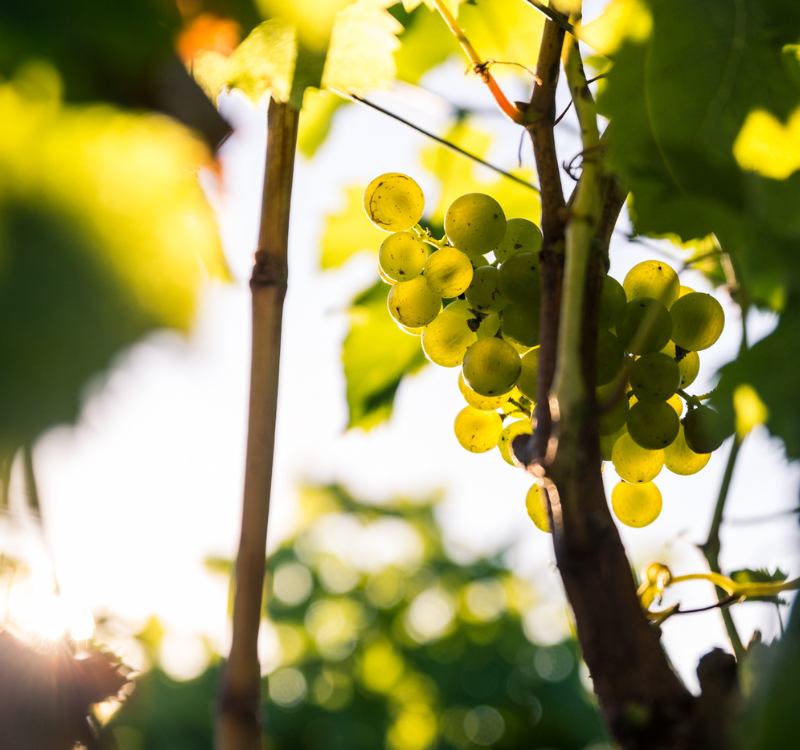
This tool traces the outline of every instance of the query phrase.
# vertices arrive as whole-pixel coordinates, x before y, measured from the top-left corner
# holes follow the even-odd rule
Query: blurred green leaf
[[[342,209],[326,216],[321,241],[321,255],[320,262],[322,269],[328,270],[340,267],[355,254],[365,250],[376,254],[381,243],[388,235],[370,222],[366,214],[363,203],[363,185],[346,186],[344,193],[345,202]]]
[[[302,155],[309,159],[313,157],[330,132],[334,117],[339,108],[347,104],[347,100],[327,91],[311,88],[306,90],[303,100],[302,114],[300,120],[297,144],[298,149]]]

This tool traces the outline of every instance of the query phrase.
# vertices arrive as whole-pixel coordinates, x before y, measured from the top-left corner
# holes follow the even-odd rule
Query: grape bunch
[[[403,173],[386,173],[373,179],[363,195],[366,212],[374,224],[390,233],[379,247],[379,275],[389,286],[386,307],[400,329],[419,337],[424,354],[433,364],[460,369],[457,385],[467,405],[455,416],[454,429],[458,442],[468,451],[480,453],[496,449],[507,463],[516,464],[511,444],[517,436],[532,433],[531,416],[535,405],[539,349],[539,250],[543,239],[539,227],[525,218],[507,218],[498,202],[488,194],[470,193],[455,199],[444,214],[445,237],[437,239],[419,224],[424,208],[424,195],[417,182]],[[700,471],[728,434],[717,412],[686,392],[699,373],[699,352],[717,342],[724,325],[724,310],[714,297],[682,286],[675,271],[662,261],[650,260],[634,265],[621,284],[608,275],[603,280],[597,348],[597,397],[602,458],[612,463],[621,480],[612,490],[611,507],[622,524],[644,527],[660,515],[662,497],[653,480],[664,466],[676,474],[687,475]],[[540,530],[550,530],[543,489],[534,483],[525,498],[529,515]]]

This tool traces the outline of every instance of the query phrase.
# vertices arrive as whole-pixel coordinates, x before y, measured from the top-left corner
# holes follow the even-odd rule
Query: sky
[[[44,537],[22,516],[4,527],[0,541],[43,563],[44,579],[55,569],[65,607],[76,628],[87,627],[88,614],[112,613],[121,625],[109,643],[137,666],[143,657],[127,636],[155,612],[167,625],[166,666],[179,675],[189,675],[204,665],[203,637],[223,651],[227,649],[226,582],[205,572],[202,561],[209,555],[233,558],[238,541],[249,368],[249,270],[256,237],[265,141],[265,107],[231,94],[221,104],[237,130],[222,149],[223,183],[206,178],[235,282],[207,288],[195,329],[187,340],[168,333],[156,334],[120,356],[114,370],[93,384],[79,424],[50,431],[34,448],[45,522]],[[567,632],[567,615],[548,537],[537,530],[525,516],[524,497],[530,483],[525,474],[506,465],[497,454],[472,455],[460,448],[452,434],[452,420],[463,404],[456,386],[457,371],[430,366],[401,385],[392,421],[368,433],[344,430],[347,418],[339,350],[347,327],[346,306],[353,294],[376,279],[375,255],[363,252],[340,271],[321,272],[318,259],[322,216],[341,208],[344,185],[364,184],[385,170],[409,172],[435,200],[435,184],[419,165],[418,153],[429,141],[405,126],[355,104],[337,114],[331,135],[312,162],[299,157],[295,178],[290,236],[290,282],[286,302],[269,547],[273,547],[293,529],[299,483],[341,481],[365,499],[384,500],[398,494],[427,494],[440,487],[446,495],[440,510],[448,546],[458,558],[505,549],[512,568],[534,581],[544,601],[525,623],[532,637],[553,643]],[[745,522],[797,506],[800,469],[786,464],[780,445],[759,428],[746,440],[738,462],[722,533],[722,568],[778,566],[793,576],[800,571],[797,524],[790,520]],[[704,540],[728,451],[726,444],[698,476],[674,477],[665,470],[656,480],[665,499],[662,514],[649,528],[621,530],[634,567],[657,558],[682,573],[706,569],[695,545]],[[437,133],[446,130],[450,102],[487,108],[485,92],[454,63],[426,77],[423,90],[400,86],[374,99]],[[692,686],[695,661],[712,646],[726,646],[718,612],[672,618],[664,627],[664,641],[678,669]],[[710,390],[717,367],[732,358],[738,346],[737,308],[721,293],[728,323],[720,341],[704,355],[696,392]],[[734,616],[746,639],[755,628],[772,638],[780,627],[773,607],[747,603],[735,608]],[[489,114],[480,122],[499,137],[489,158],[506,167],[515,166],[518,143],[516,128]],[[614,236],[611,273],[620,280],[634,263],[660,255]],[[712,603],[711,586],[693,583],[679,590],[686,607]],[[579,150],[569,116],[557,135],[563,161]],[[748,327],[755,340],[775,325],[768,315],[753,315]],[[42,614],[34,595],[6,601],[5,606]],[[685,273],[681,282],[702,291],[708,287],[697,274]],[[603,475],[608,489],[618,480],[609,466]],[[524,97],[528,85],[519,81],[508,83]]]

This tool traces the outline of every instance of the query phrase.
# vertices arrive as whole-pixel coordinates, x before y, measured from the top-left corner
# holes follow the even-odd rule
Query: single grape
[[[690,449],[697,453],[710,453],[719,448],[724,441],[732,432],[725,423],[721,414],[707,405],[694,408],[690,408],[682,422],[684,429],[684,438]]]
[[[599,313],[601,325],[607,328],[618,327],[624,313],[627,302],[626,294],[622,286],[617,280],[610,276],[606,275],[603,279],[603,284],[601,293]]]
[[[630,382],[633,392],[640,401],[663,401],[671,397],[677,390],[680,384],[680,373],[678,364],[666,354],[659,352],[653,352],[642,355],[633,365],[630,371]]]
[[[467,450],[474,453],[486,452],[495,447],[498,443],[502,429],[502,420],[497,412],[479,410],[467,405],[456,416],[454,424],[454,432],[459,443]]]
[[[528,435],[532,434],[532,425],[529,418],[514,421],[504,427],[502,430],[498,444],[498,448],[504,460],[509,464],[513,466],[518,465],[514,457],[512,447],[513,440],[520,435]]]
[[[506,219],[502,208],[498,202],[490,196],[480,193],[470,193],[457,198],[449,207],[445,213],[444,222],[445,233],[452,244],[469,255],[482,254],[494,249],[503,238],[506,230]]]
[[[539,347],[534,347],[521,358],[521,371],[517,385],[520,391],[532,401],[536,401],[537,393],[538,367]]]
[[[499,272],[496,267],[489,265],[483,265],[474,270],[472,281],[466,292],[466,299],[473,308],[482,312],[499,312],[509,302],[499,289]]]
[[[454,298],[464,293],[471,283],[473,276],[473,269],[471,261],[463,252],[452,247],[444,247],[431,254],[424,265],[424,274],[430,288],[444,298]]]
[[[500,329],[500,316],[496,313],[490,313],[481,319],[478,324],[476,331],[478,339],[494,337],[496,336]]]
[[[698,353],[693,351],[686,352],[681,349],[682,356],[678,359],[676,347],[673,341],[669,341],[661,351],[677,361],[680,374],[680,388],[684,389],[694,382],[699,372],[700,364],[700,359]]]
[[[546,490],[537,484],[533,484],[528,491],[526,495],[526,509],[529,516],[537,528],[546,533],[551,533]]]
[[[434,363],[444,367],[456,367],[462,363],[467,348],[477,340],[477,336],[470,328],[468,322],[471,318],[471,313],[467,310],[456,308],[452,309],[449,305],[422,331],[421,342],[422,349],[427,358]]]
[[[629,408],[629,401],[627,396],[624,392],[620,393],[613,404],[608,403],[610,399],[617,395],[618,391],[617,384],[613,382],[597,389],[596,401],[598,408],[598,427],[601,435],[608,435],[616,432],[626,424]]]
[[[623,481],[617,484],[612,491],[611,503],[614,512],[619,521],[628,526],[639,528],[649,525],[659,516],[662,508],[662,496],[656,485],[651,482],[639,484],[631,484]]]
[[[678,435],[673,443],[664,449],[665,466],[672,472],[679,475],[692,475],[703,469],[710,459],[712,453],[697,453],[688,446],[685,438],[683,426],[681,426]]]
[[[623,287],[628,299],[649,298],[656,299],[668,308],[679,297],[680,283],[677,275],[671,267],[660,261],[650,260],[638,263],[627,273],[623,282]]]
[[[596,385],[604,385],[612,381],[619,372],[623,364],[624,358],[624,352],[623,345],[615,335],[605,329],[598,329],[596,363]]]
[[[529,252],[538,253],[542,243],[542,235],[538,226],[529,220],[522,218],[512,218],[507,221],[505,235],[495,249],[495,258],[504,263],[511,255],[521,252]]]
[[[649,482],[658,475],[664,464],[664,450],[648,450],[637,444],[629,434],[625,433],[614,444],[612,450],[612,462],[617,473],[624,480],[635,483]]]
[[[364,194],[364,203],[367,214],[371,221],[382,230],[394,232],[407,230],[419,222],[424,209],[424,195],[419,185],[409,176],[401,173],[392,172],[381,175],[372,180],[367,187]]]
[[[528,252],[521,252],[511,256],[499,266],[499,286],[503,295],[512,302],[527,305],[538,305],[540,293],[539,268],[538,256],[534,253]]]
[[[429,286],[424,277],[419,276],[411,280],[399,282],[390,288],[387,299],[387,306],[392,317],[403,326],[414,328],[427,325],[435,319],[441,308],[441,298]]]
[[[411,233],[406,231],[393,233],[382,242],[379,251],[379,269],[383,277],[388,278],[393,283],[412,279],[419,275],[422,271],[428,258],[430,246]]]
[[[672,329],[672,321],[669,312],[664,305],[652,298],[641,298],[631,301],[626,305],[621,324],[618,330],[619,336],[628,351],[635,354],[643,354],[662,349],[669,340]]]
[[[480,339],[469,347],[463,360],[463,372],[465,380],[474,391],[485,396],[496,396],[507,392],[515,385],[520,374],[521,368],[520,357],[509,343],[501,339],[495,337]]]
[[[498,396],[483,396],[471,389],[463,377],[463,373],[459,372],[458,383],[459,390],[467,403],[476,409],[489,411],[504,408],[513,390]]]
[[[509,338],[525,347],[532,347],[539,343],[539,310],[538,305],[532,305],[508,304],[501,313],[501,324],[503,336]]]
[[[681,297],[672,307],[670,311],[673,319],[672,338],[676,345],[688,351],[699,351],[710,347],[717,341],[724,327],[724,311],[719,302],[712,295],[694,292]]]
[[[632,406],[628,414],[627,423],[628,432],[633,440],[642,447],[650,450],[663,449],[674,441],[678,432],[680,421],[674,409],[664,401],[640,401]]]

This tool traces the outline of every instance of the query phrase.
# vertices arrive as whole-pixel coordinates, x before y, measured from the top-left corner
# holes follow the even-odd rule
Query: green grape
[[[649,525],[659,516],[662,508],[662,496],[656,485],[651,482],[640,484],[631,484],[623,481],[617,484],[612,491],[611,502],[614,513],[621,523],[632,527],[639,528]]]
[[[463,373],[459,372],[458,383],[459,390],[467,403],[471,406],[480,410],[493,411],[497,409],[504,408],[507,403],[512,391],[496,396],[483,396],[472,390],[463,377]]]
[[[604,385],[612,381],[619,372],[623,364],[624,358],[624,352],[623,345],[615,335],[602,328],[598,332],[596,362],[596,385]]]
[[[628,299],[650,298],[658,300],[667,308],[679,297],[680,283],[677,275],[671,267],[660,261],[650,260],[638,263],[627,273],[623,282],[623,287]]]
[[[693,351],[685,352],[682,357],[678,360],[675,342],[669,341],[661,351],[677,361],[680,375],[680,388],[684,389],[694,382],[699,372],[700,364],[700,359],[698,353]]]
[[[394,232],[407,230],[419,222],[424,209],[424,195],[419,185],[409,176],[401,173],[392,172],[381,175],[372,180],[367,187],[364,194],[364,203],[367,214],[371,221],[382,230]]]
[[[393,285],[398,282],[386,275],[379,265],[378,272],[379,276],[383,282],[389,285]]]
[[[500,316],[495,313],[490,313],[484,317],[478,324],[476,333],[479,339],[495,337],[500,329]]]
[[[625,426],[629,410],[629,400],[625,394],[621,393],[613,405],[606,406],[610,398],[614,397],[617,391],[616,383],[613,382],[597,389],[596,399],[599,410],[598,428],[601,435],[613,434]]]
[[[693,292],[682,297],[673,305],[670,312],[673,320],[672,339],[676,345],[688,351],[700,351],[708,348],[716,342],[721,334],[724,326],[724,312],[719,302],[709,294]]]
[[[679,294],[679,298],[680,298],[687,295],[688,294],[693,293],[696,291],[692,288],[687,286],[681,285],[680,287]]]
[[[692,475],[703,469],[710,459],[712,453],[695,453],[688,445],[685,438],[683,426],[681,426],[677,437],[671,445],[664,449],[665,465],[672,472],[679,475]]]
[[[403,326],[414,328],[427,325],[435,319],[441,308],[441,298],[429,286],[424,277],[419,276],[411,280],[399,282],[390,288],[387,299],[387,306],[392,317]]]
[[[467,310],[455,308],[451,309],[452,305],[444,309],[423,331],[421,337],[421,344],[423,352],[430,361],[444,367],[456,367],[462,363],[467,348],[477,340],[477,335],[470,329],[469,324],[471,313]]]
[[[701,406],[696,408],[690,408],[682,422],[684,429],[684,438],[690,449],[697,453],[710,453],[719,448],[724,441],[732,432],[725,423],[721,414],[717,411],[707,406]]]
[[[466,299],[473,308],[482,312],[499,312],[509,302],[501,293],[499,286],[499,270],[492,265],[484,265],[475,269],[471,283],[466,292]]]
[[[383,277],[389,279],[391,283],[412,279],[419,275],[425,266],[429,253],[429,246],[410,232],[395,232],[382,242],[379,251],[379,269]]]
[[[678,364],[666,354],[659,352],[652,352],[643,355],[634,363],[630,371],[630,383],[633,391],[639,401],[663,401],[671,397],[677,390],[680,384],[680,373]]]
[[[612,462],[617,473],[620,477],[628,482],[639,483],[648,482],[655,478],[662,469],[664,462],[664,450],[647,450],[636,443],[630,435],[625,433],[614,444],[612,450]]]
[[[602,326],[609,328],[618,326],[624,313],[627,302],[625,292],[621,284],[617,280],[610,276],[604,276],[599,309],[599,317]]]
[[[532,305],[508,304],[501,313],[501,322],[502,332],[505,337],[512,339],[525,347],[535,346],[539,341],[539,310],[538,305]]]
[[[508,342],[495,337],[480,339],[469,347],[463,360],[463,373],[466,381],[474,391],[485,396],[496,396],[507,392],[515,385],[521,370],[520,356]]]
[[[470,259],[461,251],[452,247],[444,247],[431,254],[425,263],[424,274],[430,288],[442,297],[447,298],[455,298],[464,293],[471,283],[473,276],[473,268]]]
[[[459,443],[467,450],[474,453],[480,453],[489,451],[497,445],[502,431],[502,420],[497,412],[480,410],[470,406],[466,406],[456,416],[454,424],[454,432]]]
[[[499,266],[499,285],[502,293],[510,302],[528,305],[538,304],[540,292],[539,269],[538,255],[531,252],[520,252],[510,257]]]
[[[680,421],[674,409],[664,401],[640,401],[631,407],[627,420],[627,428],[632,439],[642,447],[651,450],[661,449],[672,443],[677,435],[680,424]]]
[[[495,258],[503,263],[512,255],[520,252],[529,252],[538,253],[542,243],[542,235],[538,226],[529,220],[522,218],[512,218],[507,221],[505,235],[495,249]]]
[[[537,395],[538,365],[539,351],[539,347],[534,347],[521,358],[521,371],[517,385],[520,391],[527,397],[535,402]]]
[[[513,454],[512,444],[515,438],[521,435],[528,435],[532,434],[532,425],[529,418],[514,421],[504,427],[502,430],[498,444],[498,448],[504,460],[513,467],[518,465]]]
[[[672,329],[672,321],[669,312],[664,305],[654,299],[648,298],[641,298],[629,302],[626,306],[618,333],[627,350],[635,354],[643,354],[662,349],[669,340]],[[643,336],[639,331],[645,331]]]
[[[537,528],[546,533],[550,533],[550,520],[548,510],[547,494],[545,489],[537,484],[533,484],[528,491],[526,495],[526,509],[529,516]]]
[[[494,249],[503,238],[506,230],[506,219],[502,208],[498,202],[490,196],[480,193],[470,193],[457,198],[449,207],[445,213],[444,222],[445,233],[452,244],[469,255],[480,255]]]
[[[621,436],[628,433],[624,425],[616,431],[609,434],[600,435],[600,447],[601,459],[604,461],[612,461],[612,456],[613,446]]]

